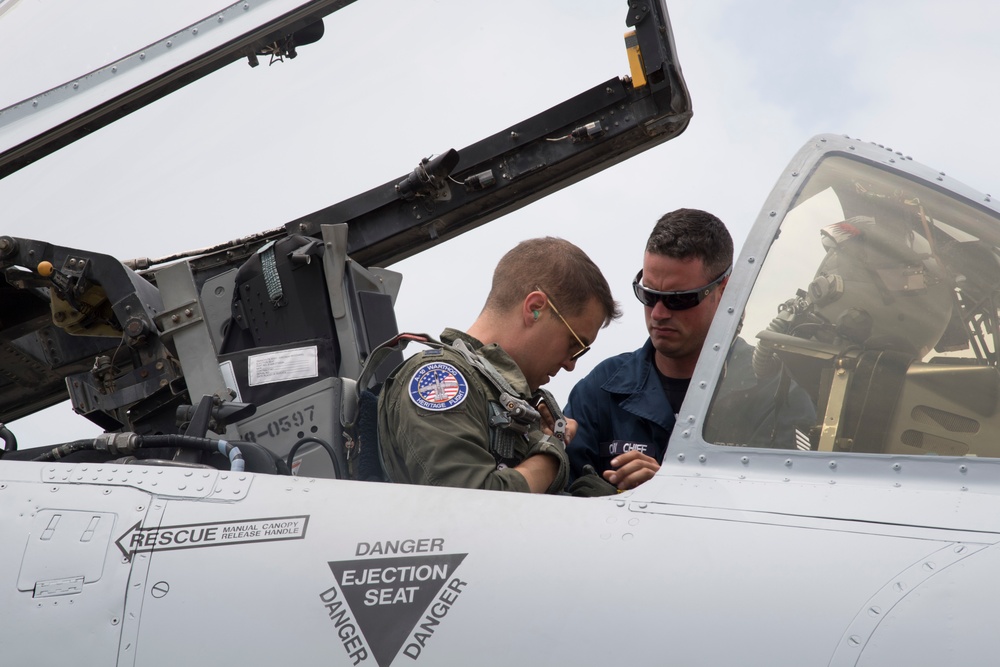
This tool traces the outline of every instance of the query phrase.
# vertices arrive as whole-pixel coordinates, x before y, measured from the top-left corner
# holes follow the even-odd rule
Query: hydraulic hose
[[[245,463],[242,453],[238,447],[228,441],[174,434],[144,436],[133,433],[105,433],[93,439],[75,441],[62,444],[35,458],[34,461],[56,461],[72,453],[83,450],[104,451],[114,457],[130,456],[139,449],[146,448],[169,447],[213,452],[218,451],[229,459],[232,471],[244,471]]]

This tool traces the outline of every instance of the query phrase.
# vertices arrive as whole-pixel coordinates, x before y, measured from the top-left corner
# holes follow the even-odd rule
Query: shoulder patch
[[[455,407],[462,403],[468,394],[468,383],[460,371],[453,365],[443,362],[431,362],[420,366],[413,375],[409,383],[409,395],[414,404],[423,409],[434,411],[444,411]]]

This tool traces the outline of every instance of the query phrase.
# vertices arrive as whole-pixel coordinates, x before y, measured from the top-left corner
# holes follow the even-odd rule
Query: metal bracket
[[[190,300],[175,308],[166,311],[155,317],[155,322],[164,339],[168,339],[177,332],[191,325],[202,321],[203,317],[200,305],[196,300]]]
[[[848,386],[850,385],[851,372],[838,363],[833,376],[826,408],[823,420],[818,449],[820,451],[833,452],[836,444]]]

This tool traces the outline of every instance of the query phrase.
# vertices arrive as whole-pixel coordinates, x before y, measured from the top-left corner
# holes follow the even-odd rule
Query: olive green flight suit
[[[445,348],[425,351],[410,358],[394,370],[384,383],[378,402],[378,432],[384,467],[391,481],[426,485],[530,492],[525,478],[512,468],[529,456],[541,453],[552,454],[560,460],[560,471],[547,493],[558,493],[564,488],[568,474],[568,459],[561,441],[542,433],[537,422],[523,434],[507,429],[490,426],[490,418],[500,409],[501,390],[452,345],[459,339],[474,353],[490,363],[521,399],[531,399],[528,383],[513,359],[496,344],[486,345],[458,330],[446,329],[440,336]],[[439,364],[448,381],[448,391],[418,405],[412,395],[431,364]]]

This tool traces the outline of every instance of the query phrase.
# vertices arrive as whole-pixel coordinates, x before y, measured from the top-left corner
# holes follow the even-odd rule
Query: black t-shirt
[[[690,384],[690,378],[681,379],[671,378],[665,375],[656,368],[666,397],[675,415],[679,413],[685,396]]]

